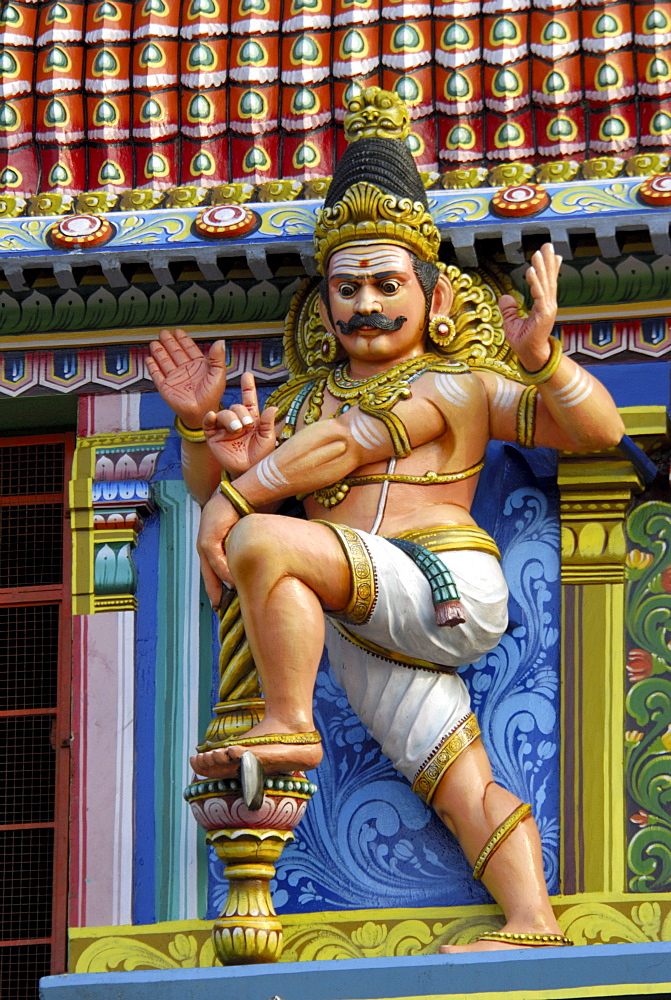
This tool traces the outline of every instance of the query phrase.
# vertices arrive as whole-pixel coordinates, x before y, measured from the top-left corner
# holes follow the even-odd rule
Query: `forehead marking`
[[[369,248],[365,254],[358,253],[350,247],[336,252],[331,259],[329,270],[332,272],[349,267],[357,269],[390,267],[395,270],[408,269],[409,261],[404,260],[396,249],[390,247],[371,251]]]

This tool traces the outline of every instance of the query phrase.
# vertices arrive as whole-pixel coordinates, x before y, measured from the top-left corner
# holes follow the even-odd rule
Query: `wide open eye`
[[[356,293],[357,288],[353,283],[349,282],[343,282],[338,285],[338,293],[342,298],[347,298],[353,297]]]
[[[400,287],[400,283],[396,280],[392,279],[386,279],[381,283],[380,287],[382,291],[385,295],[392,295],[396,293]]]

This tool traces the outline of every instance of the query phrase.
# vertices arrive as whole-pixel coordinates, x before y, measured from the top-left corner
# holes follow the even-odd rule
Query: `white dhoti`
[[[458,666],[473,662],[497,644],[507,625],[508,590],[490,538],[491,551],[440,549],[439,544],[427,544],[451,571],[468,621],[453,627],[437,625],[429,582],[411,558],[384,538],[332,524],[348,558],[353,576],[352,598],[342,615],[327,615],[326,644],[333,673],[346,692],[352,708],[398,770],[412,782],[414,790],[429,802],[441,778],[458,754],[480,734],[466,686],[455,671]],[[457,533],[476,539],[487,536],[478,529],[455,529]],[[448,527],[424,534],[449,537],[456,533]]]

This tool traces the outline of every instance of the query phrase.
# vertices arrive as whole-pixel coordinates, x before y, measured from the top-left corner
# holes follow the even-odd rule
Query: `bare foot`
[[[295,771],[305,771],[317,767],[322,760],[323,752],[321,743],[289,744],[255,744],[254,738],[287,731],[281,727],[270,728],[269,720],[264,719],[260,724],[252,728],[245,736],[245,743],[199,753],[189,759],[196,774],[211,778],[224,778],[236,776],[240,768],[240,759],[247,750],[251,750],[267,774],[289,773]]]
[[[446,954],[499,951],[523,948],[527,949],[543,947],[560,947],[564,946],[561,942],[550,940],[540,943],[533,943],[521,941],[505,941],[478,940],[464,945],[444,945],[439,948],[439,953]],[[546,935],[550,937],[562,936],[562,932],[557,923],[549,927],[536,928],[532,931],[526,930],[526,932],[520,927],[507,924],[500,931],[509,934],[518,933],[535,937]]]

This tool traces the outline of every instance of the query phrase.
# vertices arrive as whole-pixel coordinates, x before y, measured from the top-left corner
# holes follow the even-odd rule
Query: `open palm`
[[[147,360],[147,368],[161,396],[188,428],[200,428],[205,414],[209,411],[218,409],[226,384],[225,346],[222,340],[213,344],[207,357],[184,331],[179,329],[174,331],[162,330],[157,341],[152,342],[150,346],[151,355]]]
[[[520,316],[516,300],[511,295],[504,295],[499,300],[506,339],[528,371],[538,371],[549,359],[548,341],[556,321],[557,307],[557,280],[562,260],[555,252],[551,244],[546,244],[532,256],[531,265],[525,275],[533,297],[533,306],[528,316]]]

